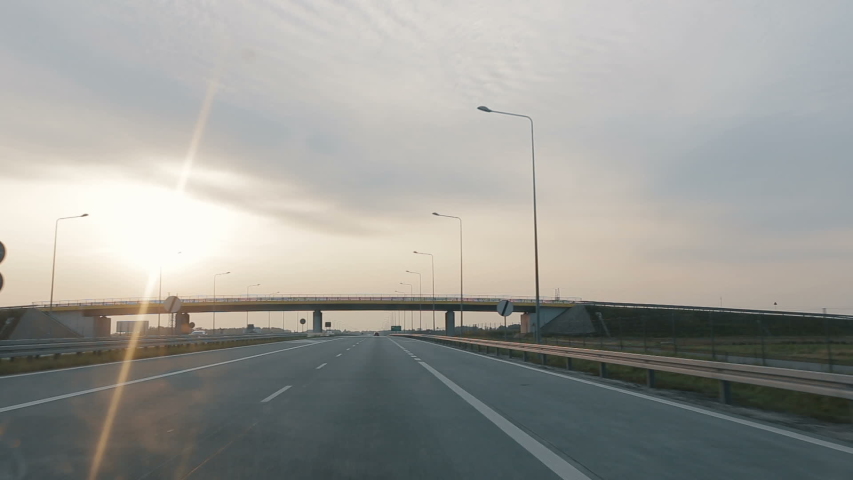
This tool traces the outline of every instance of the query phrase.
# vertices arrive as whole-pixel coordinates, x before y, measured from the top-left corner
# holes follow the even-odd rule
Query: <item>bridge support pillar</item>
[[[445,330],[447,336],[455,336],[455,311],[447,311],[445,314]]]
[[[313,312],[313,333],[322,333],[323,329],[322,318],[322,311],[318,310]]]

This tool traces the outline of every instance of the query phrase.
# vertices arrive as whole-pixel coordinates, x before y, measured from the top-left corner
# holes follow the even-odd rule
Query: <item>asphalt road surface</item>
[[[636,479],[853,479],[853,450],[850,446],[589,381],[406,338],[373,336],[294,341],[130,362],[0,378],[0,479],[298,479],[303,478],[428,479]]]

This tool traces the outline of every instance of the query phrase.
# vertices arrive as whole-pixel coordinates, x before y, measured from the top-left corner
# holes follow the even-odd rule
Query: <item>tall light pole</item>
[[[215,322],[216,308],[216,300],[217,302],[216,293],[216,279],[218,276],[230,274],[232,272],[228,271],[230,272],[226,272],[215,274],[213,278],[213,299],[214,303],[213,312],[213,325],[214,335],[216,332]]]
[[[249,294],[249,289],[252,287],[257,287],[261,285],[259,284],[251,284],[253,285],[248,285],[246,290],[247,292],[246,296],[248,302]],[[246,318],[246,326],[248,329],[249,319],[249,314],[248,307],[247,305]]]
[[[530,124],[531,140],[531,155],[533,195],[534,245],[535,277],[536,315],[536,330],[535,335],[537,343],[541,343],[540,299],[539,264],[538,241],[537,204],[536,197],[536,180],[535,159],[534,136],[534,124],[532,118],[526,115],[497,111],[492,110],[485,106],[481,106],[477,109],[484,112],[525,118],[528,119]]]
[[[406,270],[406,273],[414,274],[418,275],[419,279],[419,331],[422,330],[422,303],[421,305],[422,299],[422,278],[421,273],[412,271]]]
[[[401,326],[404,331],[405,329],[405,324],[406,314],[405,316],[406,311],[404,310],[400,313],[402,313],[402,324]],[[395,289],[395,293],[399,293],[405,295],[406,293],[407,292],[396,290]],[[403,285],[408,285],[401,282],[400,284]],[[411,294],[411,288],[410,290],[410,296]]]
[[[67,217],[57,218],[53,230],[53,266],[50,271],[50,303],[47,310],[48,312],[53,313],[53,290],[54,280],[56,277],[56,240],[59,235],[59,220],[68,220],[74,218],[79,218],[88,217],[89,213],[85,213],[82,215],[76,215],[72,217]]]
[[[433,328],[434,333],[436,329],[435,320],[436,307],[435,309],[435,288],[434,265],[434,258],[433,254],[415,251],[412,253],[422,255],[427,255],[431,257],[431,269],[432,291],[432,306]]]
[[[158,310],[158,317],[157,334],[159,335],[161,334],[160,330],[160,326],[162,305],[162,258],[159,270],[158,293],[158,302],[160,306]],[[181,254],[180,250],[177,254]]]
[[[445,215],[433,212],[434,216],[457,219],[459,221],[460,243],[460,334],[464,333],[464,320],[463,297],[463,252],[462,219],[457,216]]]
[[[55,224],[55,230],[52,267],[51,286],[49,308],[49,312],[52,313],[54,292],[55,276],[56,252],[57,250],[58,224],[60,220],[70,219],[87,217],[89,213],[85,213],[80,215],[67,217],[63,217],[56,219]]]

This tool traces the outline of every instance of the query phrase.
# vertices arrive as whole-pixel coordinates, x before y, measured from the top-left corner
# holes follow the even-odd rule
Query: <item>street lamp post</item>
[[[528,119],[530,124],[531,140],[531,151],[533,206],[534,234],[535,284],[536,306],[536,330],[535,335],[537,343],[541,343],[540,297],[539,266],[538,239],[537,205],[536,196],[536,181],[535,158],[534,135],[534,124],[532,118],[526,115],[497,111],[492,110],[485,106],[481,106],[477,109],[484,112],[525,118]]]
[[[402,313],[402,324],[401,326],[404,331],[405,329],[405,324],[406,314],[405,316],[406,311],[404,310],[400,313]],[[395,289],[395,293],[399,293],[405,295],[406,293],[407,292],[396,290]],[[399,284],[403,285],[407,285],[412,286],[408,284],[401,283]],[[411,294],[411,287],[410,289],[410,296]]]
[[[462,223],[462,219],[457,216],[445,215],[433,212],[434,216],[449,218],[454,218],[459,221],[460,243],[460,334],[464,333],[464,319],[463,290],[464,292],[463,283],[463,246]]]
[[[54,249],[53,250],[52,272],[51,279],[51,287],[49,307],[49,312],[52,314],[54,292],[55,276],[56,253],[57,249],[58,228],[58,224],[60,220],[79,218],[87,217],[89,213],[85,213],[81,215],[67,217],[63,217],[56,219],[55,224]]]
[[[419,331],[422,330],[422,303],[421,305],[422,299],[422,278],[421,273],[412,271],[406,270],[406,273],[414,274],[418,275],[419,279]]]
[[[252,287],[257,287],[261,285],[259,284],[255,284],[251,285],[248,285],[246,291],[247,289],[247,295],[246,293],[247,300],[248,302],[249,296],[249,289]],[[249,313],[248,306],[247,304],[246,317],[246,328],[248,328],[249,322]]]
[[[429,255],[431,258],[431,265],[432,295],[432,306],[433,328],[434,333],[436,329],[435,320],[435,315],[436,311],[435,306],[435,289],[434,266],[434,258],[433,254],[415,251],[412,253],[423,255]]]
[[[231,273],[230,271],[226,272],[215,274],[213,278],[213,299],[214,303],[213,310],[213,323],[212,327],[215,335],[216,331],[215,323],[216,305],[216,300],[217,302],[216,293],[216,277],[222,275],[226,275]]]

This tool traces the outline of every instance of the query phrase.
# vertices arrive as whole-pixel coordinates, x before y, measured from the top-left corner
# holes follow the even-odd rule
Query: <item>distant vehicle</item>
[[[206,331],[202,330],[195,330],[191,332],[190,335],[206,335],[207,333]]]
[[[380,336],[378,332],[375,332],[373,336]]]

